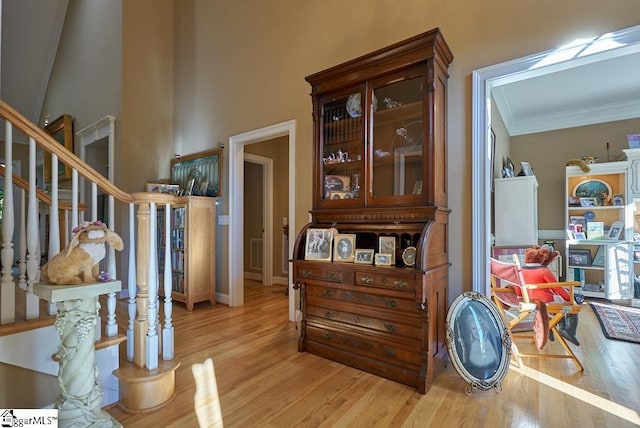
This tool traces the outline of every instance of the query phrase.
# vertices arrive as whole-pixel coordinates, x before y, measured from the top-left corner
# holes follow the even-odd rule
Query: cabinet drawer
[[[332,269],[332,264],[327,263],[326,268],[306,265],[307,266],[296,266],[295,274],[297,280],[304,281],[304,279],[313,279],[341,283],[343,280],[344,272]]]
[[[384,288],[402,291],[408,291],[414,293],[416,288],[416,282],[414,277],[410,276],[404,276],[406,277],[388,275],[370,272],[355,272],[355,285],[359,285]]]
[[[404,299],[385,295],[381,295],[370,293],[364,291],[356,290],[352,287],[337,288],[326,285],[317,285],[305,284],[305,295],[307,305],[316,303],[320,299],[332,301],[331,306],[339,305],[341,302],[365,305],[372,307],[395,310],[411,314],[415,314],[419,313],[419,306],[413,299]]]
[[[327,320],[350,325],[363,331],[369,330],[377,333],[382,333],[388,335],[389,339],[406,343],[410,343],[414,346],[420,346],[420,338],[424,336],[422,332],[422,320],[418,318],[394,317],[385,316],[375,309],[356,311],[349,307],[343,308],[330,308],[313,305],[307,305],[306,312],[306,320],[318,319]]]
[[[355,354],[359,355],[363,355],[376,360],[383,361],[394,365],[407,367],[415,370],[419,370],[421,366],[421,362],[423,353],[419,346],[412,348],[400,345],[396,343],[376,340],[376,339],[355,333],[345,329],[336,330],[325,328],[321,326],[308,323],[306,328],[307,340]]]

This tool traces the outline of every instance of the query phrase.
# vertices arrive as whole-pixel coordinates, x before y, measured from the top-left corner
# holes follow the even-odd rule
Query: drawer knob
[[[302,276],[305,277],[305,278],[310,276],[310,271],[306,270],[303,270],[302,272]]]
[[[396,280],[395,282],[394,280],[394,285],[399,288],[403,288],[403,289],[407,287],[408,283],[407,281],[401,280]]]
[[[331,340],[331,334],[326,332],[323,334],[323,338],[326,340]]]
[[[332,318],[332,316],[331,312],[327,311],[325,314],[325,318],[330,319]]]
[[[387,331],[392,333],[395,332],[395,326],[392,324],[385,324],[385,328]]]
[[[386,357],[390,357],[395,358],[396,355],[394,350],[390,348],[386,348],[384,352],[384,353]]]
[[[361,278],[361,283],[368,285],[373,283],[373,279],[367,276]]]
[[[395,300],[387,300],[386,303],[388,307],[394,308],[398,305],[397,304]]]
[[[329,273],[328,278],[329,280],[334,281],[336,278],[336,276],[334,272],[330,272],[332,273]]]
[[[331,290],[325,290],[323,293],[324,296],[327,297],[332,297],[333,295],[333,291]]]

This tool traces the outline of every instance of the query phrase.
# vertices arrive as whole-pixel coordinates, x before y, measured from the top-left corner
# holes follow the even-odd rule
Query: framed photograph
[[[624,222],[620,221],[617,221],[613,223],[609,229],[606,239],[613,240],[619,240],[621,236],[622,232],[624,228]]]
[[[378,253],[388,254],[393,257],[395,257],[395,250],[396,242],[395,237],[391,236],[379,236],[379,246]]]
[[[581,197],[579,198],[580,202],[580,206],[583,207],[593,207],[598,206],[598,199],[594,197]]]
[[[599,204],[591,205],[582,205],[582,198],[591,198],[602,201],[603,203],[610,200],[612,196],[612,188],[607,182],[597,179],[588,179],[583,181],[582,181],[575,186],[572,192],[572,196],[580,198],[581,202],[581,206],[594,206]]]
[[[44,130],[48,134],[60,144],[73,153],[74,149],[73,140],[74,136],[72,115],[64,114],[57,118],[52,122],[45,126]],[[45,151],[44,154],[44,183],[50,183],[52,178],[51,167],[52,167],[51,162],[52,157],[50,153]],[[57,172],[59,181],[70,180],[72,176],[72,168],[66,165],[59,160],[58,163],[58,170]]]
[[[606,250],[605,246],[601,245],[602,246],[598,246],[598,248],[594,257],[592,261],[591,266],[596,267],[604,267],[605,263],[605,252]]]
[[[581,267],[586,267],[591,266],[592,262],[590,249],[580,249],[570,248],[568,252],[568,263],[570,266]]]
[[[355,252],[355,258],[354,263],[359,264],[373,264],[374,260],[374,250],[372,249],[356,249]]]
[[[580,199],[577,197],[572,196],[568,196],[568,206],[571,207],[580,207]]]
[[[380,266],[391,266],[392,264],[392,257],[390,254],[382,253],[376,253],[375,256],[375,265]]]
[[[334,245],[333,262],[354,262],[355,256],[355,244],[356,234],[337,234],[334,239]]]
[[[503,380],[507,373],[509,367],[511,354],[511,338],[502,316],[495,305],[480,293],[473,291],[467,291],[456,298],[447,312],[446,323],[446,343],[451,362],[456,371],[469,385],[465,391],[469,394],[475,389],[487,390],[492,389],[501,390]]]
[[[185,195],[192,195],[193,193],[194,186],[195,182],[195,179],[191,178],[193,179],[188,180],[185,190]]]
[[[350,176],[332,175],[325,175],[325,191],[326,193],[334,191],[342,191],[347,192],[350,188]]]
[[[330,191],[329,194],[329,199],[335,200],[346,199],[353,199],[353,194],[352,192],[344,191]]]
[[[572,239],[579,240],[585,240],[587,239],[586,234],[585,232],[575,232],[574,234],[574,238]]]
[[[620,194],[614,194],[612,198],[612,202],[614,206],[623,206],[624,204],[624,195]]]
[[[530,162],[520,162],[521,166],[521,170],[524,176],[534,176],[533,171],[529,163]]]
[[[586,236],[588,240],[601,240],[605,239],[604,222],[594,221],[588,221],[587,224]]]
[[[308,228],[306,232],[305,260],[327,261],[331,262],[332,251],[331,253],[332,245],[332,234],[331,229]]]
[[[640,245],[634,245],[634,251],[633,249],[634,255],[633,260],[636,261],[640,261]]]

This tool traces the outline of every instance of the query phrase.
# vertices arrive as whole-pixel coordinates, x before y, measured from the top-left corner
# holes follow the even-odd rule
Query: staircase
[[[0,255],[0,362],[7,371],[11,365],[34,375],[57,376],[59,364],[52,358],[61,342],[54,327],[56,307],[34,295],[34,287],[39,281],[42,249],[46,250],[49,258],[58,253],[71,236],[71,231],[83,222],[97,220],[97,201],[98,188],[107,196],[108,226],[122,237],[125,247],[118,262],[113,248],[107,246],[107,256],[102,262],[109,277],[122,281],[121,297],[127,298],[128,314],[116,314],[116,291],[101,297],[102,305],[95,333],[96,364],[103,393],[102,406],[116,404],[124,410],[134,412],[148,411],[168,403],[175,394],[175,371],[180,363],[174,360],[171,289],[170,275],[164,275],[166,282],[159,284],[157,271],[156,212],[159,203],[167,209],[175,202],[172,195],[153,193],[128,193],[123,191],[7,104],[0,100],[0,118],[5,124],[4,166],[0,170],[3,180],[3,196]],[[50,193],[46,194],[36,187],[36,158],[43,153],[51,154],[51,171],[58,171],[59,161],[72,169],[70,182],[59,183],[57,174],[53,174]],[[22,170],[24,179],[13,174],[13,147],[28,140],[28,159],[19,159],[29,167]],[[78,203],[79,183],[91,187],[90,209]],[[71,201],[61,201],[60,196],[61,184],[71,196]],[[126,340],[126,358],[120,358],[120,344]],[[0,404],[6,408],[21,406],[17,401]],[[159,299],[158,287],[163,287],[165,298]],[[118,320],[116,316],[125,316],[126,320]]]

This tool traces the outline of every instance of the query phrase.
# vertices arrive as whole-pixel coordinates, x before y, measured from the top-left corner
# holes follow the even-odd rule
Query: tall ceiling
[[[492,87],[491,92],[509,133],[513,136],[558,129],[640,117],[640,79],[636,74],[640,67],[640,51],[636,54],[609,58],[605,61],[587,62],[580,66],[557,71],[550,74],[539,73],[525,80],[517,79]],[[0,72],[0,97],[35,123],[39,123],[49,80],[54,64],[69,0],[0,0],[2,5]]]
[[[1,0],[2,8],[0,59],[0,98],[9,104],[35,123],[39,122],[49,80],[58,48],[68,4],[68,0]]]

